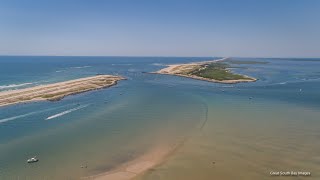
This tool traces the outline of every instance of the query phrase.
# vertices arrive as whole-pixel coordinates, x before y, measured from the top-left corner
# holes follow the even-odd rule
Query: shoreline
[[[126,79],[120,76],[106,75],[98,75],[66,81],[44,85],[42,85],[21,89],[5,91],[0,92],[0,107],[16,104],[22,103],[26,103],[40,101],[58,101],[62,99],[67,96],[100,89],[107,88],[117,84],[117,82],[121,80],[125,80]]]
[[[92,180],[90,179],[99,180],[130,180],[135,178],[138,176],[142,175],[148,171],[149,170],[165,161],[168,157],[178,146],[177,144],[175,147],[166,146],[162,146],[156,147],[140,156],[117,167],[112,170],[111,170],[98,174],[81,178],[81,179],[86,180]]]
[[[142,176],[150,170],[155,167],[160,165],[166,161],[169,157],[177,151],[177,149],[183,145],[187,139],[185,136],[182,140],[170,145],[158,145],[152,148],[148,151],[140,156],[137,157],[129,161],[118,166],[111,170],[97,174],[80,178],[80,179],[87,180],[132,180],[138,178]]]
[[[258,80],[259,79],[253,78],[254,79],[252,80],[248,80],[244,79],[238,80],[221,80],[223,81],[213,79],[205,78],[197,76],[191,75],[172,74],[168,73],[162,73],[154,72],[150,72],[150,74],[156,74],[169,75],[183,77],[199,80],[211,82],[226,84],[234,84],[244,82],[254,82]],[[244,75],[243,76],[250,78],[252,78],[252,77]]]
[[[184,77],[199,80],[211,82],[227,84],[232,84],[244,82],[254,82],[258,80],[258,79],[245,75],[240,74],[244,77],[249,79],[245,79],[225,80],[221,80],[206,78],[194,75],[190,75],[182,74],[179,72],[182,71],[178,68],[180,68],[183,70],[189,70],[198,66],[200,66],[209,63],[214,63],[224,61],[228,59],[230,59],[226,57],[221,59],[208,61],[194,62],[182,64],[178,64],[166,65],[167,67],[161,69],[155,72],[150,72],[150,74],[157,74],[170,75]]]

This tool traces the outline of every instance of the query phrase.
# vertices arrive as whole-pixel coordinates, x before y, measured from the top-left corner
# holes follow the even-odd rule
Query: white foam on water
[[[153,63],[150,65],[159,66],[165,66],[165,64],[159,63]]]
[[[0,91],[2,89],[6,89],[20,87],[33,84],[37,82],[31,83],[33,82],[29,82],[29,83],[15,84],[4,85],[0,86]]]
[[[234,88],[234,86],[232,85],[224,85],[226,86],[222,86],[220,87],[227,88]]]
[[[75,67],[69,67],[72,69],[79,69],[93,67],[91,66],[79,66]]]
[[[131,66],[133,64],[112,64],[112,66]]]
[[[60,117],[62,116],[70,113],[81,109],[86,107],[90,105],[91,104],[86,104],[88,105],[83,105],[78,107],[67,110],[53,115],[46,118],[45,120],[50,120],[55,118]]]
[[[284,81],[286,82],[275,83],[278,84],[283,85],[288,83],[288,81]]]
[[[316,78],[310,79],[302,78],[304,79],[299,79],[292,81],[287,81],[276,83],[270,84],[273,85],[283,85],[292,83],[307,82],[319,81],[320,79],[320,78]]]

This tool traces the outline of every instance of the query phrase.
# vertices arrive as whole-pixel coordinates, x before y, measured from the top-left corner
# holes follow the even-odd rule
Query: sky
[[[36,55],[73,56],[198,56],[204,57],[213,56],[259,57],[320,57],[320,0],[53,0],[0,0],[0,55]]]

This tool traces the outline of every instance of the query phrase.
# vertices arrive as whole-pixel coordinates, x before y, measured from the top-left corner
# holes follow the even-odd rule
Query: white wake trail
[[[36,112],[27,113],[25,114],[16,116],[2,119],[0,119],[0,123],[4,123],[5,122],[14,120],[20,118],[29,116],[35,114],[40,113],[40,111],[38,111]]]
[[[83,105],[78,107],[67,110],[51,116],[48,117],[44,120],[49,120],[62,116],[70,113],[81,109],[86,107],[90,105],[91,104],[86,104],[88,105]]]
[[[25,117],[40,113],[49,111],[60,108],[67,106],[65,105],[63,106],[61,106],[47,109],[38,111],[31,112],[24,114],[15,116],[2,119],[0,119],[0,124],[6,122],[14,120]]]

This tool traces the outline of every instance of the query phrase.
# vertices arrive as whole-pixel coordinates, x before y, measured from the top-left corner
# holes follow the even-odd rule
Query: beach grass
[[[215,62],[217,63],[213,63],[201,65],[201,68],[189,72],[190,75],[193,75],[205,78],[213,79],[221,81],[226,80],[238,80],[242,79],[249,80],[253,79],[243,75],[233,73],[229,70],[227,68],[229,67],[228,64],[219,62]]]

